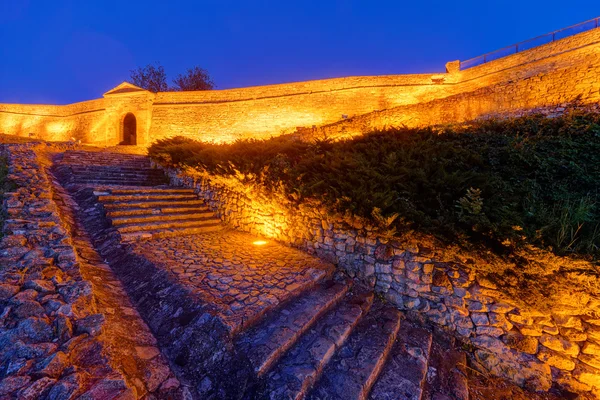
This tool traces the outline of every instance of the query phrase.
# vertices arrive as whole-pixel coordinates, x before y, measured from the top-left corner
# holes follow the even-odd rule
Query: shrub
[[[302,142],[291,136],[281,136],[267,140],[241,140],[231,144],[203,143],[180,137],[158,141],[149,150],[152,157],[165,164],[195,166],[215,175],[235,176],[240,172],[249,179],[271,191],[281,187],[291,200],[301,202],[309,198],[317,198],[332,211],[347,212],[374,220],[392,220],[390,228],[399,231],[414,229],[433,234],[441,239],[464,244],[481,243],[503,252],[528,243],[552,249],[558,254],[574,253],[595,257],[599,256],[600,224],[600,115],[591,113],[574,112],[557,118],[530,116],[505,120],[489,120],[458,127],[412,129],[396,128],[337,142],[326,141]]]

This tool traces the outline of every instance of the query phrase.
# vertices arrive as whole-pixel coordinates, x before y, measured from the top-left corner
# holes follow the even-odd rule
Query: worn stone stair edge
[[[143,191],[146,193],[150,194],[154,193],[173,193],[192,194],[196,194],[192,189],[174,188],[165,187],[163,188],[149,188]],[[137,190],[129,189],[112,189],[106,192],[113,195],[118,195],[125,194],[125,195],[138,193]]]
[[[204,200],[186,200],[164,201],[136,201],[116,203],[103,203],[104,208],[108,210],[122,209],[126,207],[133,208],[164,208],[178,206],[188,206],[192,205],[197,206],[205,206]]]
[[[106,202],[101,200],[99,195],[99,200],[106,209],[115,210],[113,209],[136,208],[161,208],[190,205],[201,206],[206,206],[205,203],[197,198],[193,199],[188,198],[184,199],[168,199],[164,200],[160,199],[159,200],[151,199],[138,199],[121,201],[117,202],[111,201]]]
[[[215,232],[224,229],[221,224],[214,224],[198,227],[185,227],[166,229],[160,229],[147,231],[125,232],[120,233],[122,241],[125,243],[129,243],[152,239],[157,239],[191,235],[205,233]]]
[[[143,231],[159,229],[170,229],[184,227],[203,227],[220,223],[220,221],[211,216],[197,216],[199,217],[189,216],[185,219],[166,220],[139,222],[133,222],[114,225],[120,232],[124,232]]]
[[[108,217],[113,218],[113,217],[124,218],[128,216],[159,215],[177,215],[186,214],[191,212],[199,214],[208,213],[214,214],[205,206],[189,206],[191,207],[182,206],[180,207],[142,208],[135,208],[133,207],[125,209],[106,210]]]
[[[103,202],[124,202],[134,200],[174,200],[179,199],[183,200],[196,199],[198,198],[193,193],[189,194],[168,194],[148,193],[150,194],[140,193],[142,194],[120,195],[99,195],[99,200]]]
[[[190,219],[209,219],[215,215],[209,211],[199,212],[159,213],[148,213],[139,215],[125,216],[118,216],[114,217],[108,214],[113,226],[118,226],[122,225],[156,221],[174,221]]]
[[[153,168],[149,165],[132,166],[128,165],[95,165],[73,164],[69,164],[71,171],[75,174],[87,174],[100,172],[105,173],[113,173],[136,174],[158,174],[162,171],[159,169]]]

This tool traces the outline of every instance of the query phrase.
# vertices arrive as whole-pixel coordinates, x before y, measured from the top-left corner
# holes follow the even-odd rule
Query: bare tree
[[[149,64],[142,68],[142,66],[130,71],[130,78],[133,84],[137,86],[156,93],[157,92],[168,91],[168,86],[166,80],[166,74],[163,66],[157,63],[155,65]]]
[[[207,71],[197,66],[196,67],[188,69],[185,74],[179,74],[173,81],[174,85],[170,90],[177,91],[192,91],[211,90],[214,88],[214,84]]]

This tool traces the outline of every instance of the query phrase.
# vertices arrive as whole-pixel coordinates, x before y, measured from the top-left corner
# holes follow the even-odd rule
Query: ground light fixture
[[[259,240],[255,241],[251,244],[258,246],[262,246],[267,244],[268,242],[264,240]]]

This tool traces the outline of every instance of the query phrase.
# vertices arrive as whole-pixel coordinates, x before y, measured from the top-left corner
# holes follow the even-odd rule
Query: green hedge
[[[391,226],[399,232],[413,229],[433,234],[441,239],[465,245],[482,244],[504,253],[527,242],[550,249],[558,254],[575,253],[597,259],[600,252],[600,115],[578,112],[555,118],[533,116],[504,120],[490,120],[461,127],[415,129],[399,128],[371,133],[354,139],[336,142],[326,141],[302,142],[291,136],[282,136],[263,141],[245,140],[223,145],[205,143],[179,137],[158,141],[148,149],[151,156],[163,164],[196,166],[213,174],[232,175],[239,171],[268,190],[283,189],[290,199],[300,202],[308,198],[318,198],[332,211],[347,211]]]

